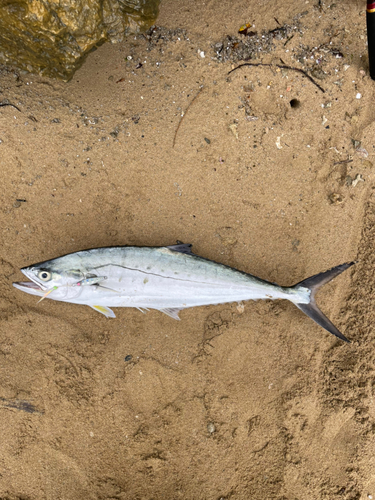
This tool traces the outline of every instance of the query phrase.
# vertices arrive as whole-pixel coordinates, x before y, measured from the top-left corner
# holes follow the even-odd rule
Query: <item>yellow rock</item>
[[[69,80],[77,68],[81,66],[88,52],[108,40],[114,43],[122,41],[126,35],[144,30],[153,24],[157,17],[160,0],[13,0],[0,0],[0,63],[54,78]]]

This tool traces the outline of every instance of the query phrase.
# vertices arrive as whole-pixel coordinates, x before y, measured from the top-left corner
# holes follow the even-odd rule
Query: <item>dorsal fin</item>
[[[186,244],[178,242],[178,244],[165,247],[168,248],[170,250],[175,251],[181,253],[188,254],[192,254],[192,252],[191,250],[192,244]]]

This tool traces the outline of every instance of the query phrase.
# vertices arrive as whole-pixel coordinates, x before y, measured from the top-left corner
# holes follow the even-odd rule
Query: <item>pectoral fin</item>
[[[174,319],[179,320],[180,320],[178,313],[183,309],[175,308],[165,308],[163,309],[159,309],[159,311],[169,316]]]
[[[93,306],[89,306],[98,312],[104,315],[108,318],[114,318],[116,317],[114,313],[111,309],[106,306],[95,305],[91,305]]]

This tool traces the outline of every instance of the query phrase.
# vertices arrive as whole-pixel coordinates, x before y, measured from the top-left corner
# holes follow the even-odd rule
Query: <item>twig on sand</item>
[[[267,63],[244,63],[242,64],[241,64],[235,68],[228,72],[228,75],[233,72],[242,67],[247,66],[251,66],[272,67],[278,67],[276,68],[291,70],[296,71],[301,73],[307,78],[317,87],[324,93],[325,91],[307,72],[299,68],[293,67],[287,65],[283,65]]]
[[[7,102],[1,102],[0,105],[0,107],[6,106],[10,106],[16,109],[20,112],[22,111],[15,105],[11,103]]]
[[[193,103],[197,98],[199,96],[203,89],[203,87],[202,85],[200,89],[198,92],[195,96],[191,101],[187,107],[184,113],[181,117],[177,127],[175,133],[173,141],[173,145],[172,147],[174,148],[178,131],[181,125],[182,121],[186,115],[186,114],[190,108]]]
[[[349,159],[340,161],[334,163],[333,166],[335,166],[341,164],[345,164],[353,162],[353,160],[352,159]]]

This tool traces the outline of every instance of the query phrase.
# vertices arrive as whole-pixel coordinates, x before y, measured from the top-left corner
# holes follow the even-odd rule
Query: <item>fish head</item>
[[[45,298],[50,292],[54,293],[49,297],[57,300],[64,300],[79,296],[82,287],[73,286],[85,277],[84,273],[78,269],[66,269],[66,266],[59,266],[58,259],[44,262],[27,267],[22,268],[21,271],[30,281],[12,283],[16,288],[27,293]]]

